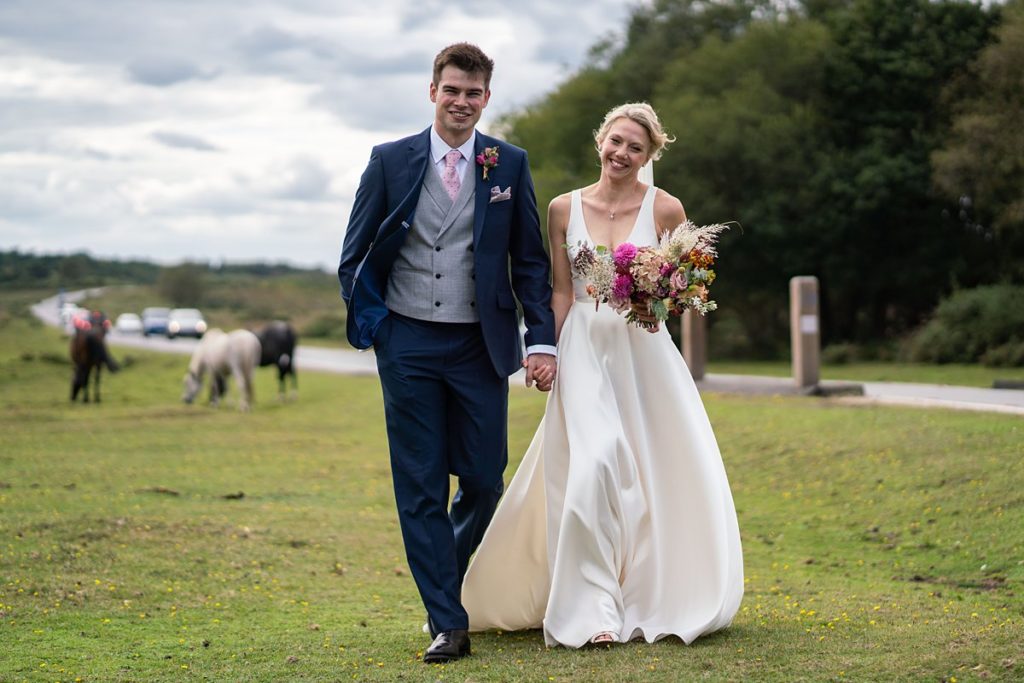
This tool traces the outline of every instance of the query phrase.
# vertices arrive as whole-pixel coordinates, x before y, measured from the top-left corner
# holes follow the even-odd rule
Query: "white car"
[[[168,319],[166,336],[171,339],[181,336],[189,336],[201,339],[207,329],[207,324],[199,310],[192,308],[180,308],[171,310]]]
[[[114,328],[118,333],[125,334],[142,334],[142,320],[136,313],[123,313],[117,317]]]

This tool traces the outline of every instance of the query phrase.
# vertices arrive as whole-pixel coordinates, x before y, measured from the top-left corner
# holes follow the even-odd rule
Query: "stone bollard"
[[[684,359],[694,380],[701,380],[705,376],[707,361],[707,318],[691,310],[686,310],[682,317],[682,351]]]
[[[793,377],[797,387],[803,390],[814,390],[820,381],[820,347],[819,290],[817,277],[812,276],[798,276],[790,279],[790,316]]]

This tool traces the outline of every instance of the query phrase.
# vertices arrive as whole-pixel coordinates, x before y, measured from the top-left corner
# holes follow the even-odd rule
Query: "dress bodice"
[[[651,184],[645,194],[631,232],[624,241],[631,243],[638,247],[645,246],[653,246],[657,244],[657,233],[654,218],[654,198],[656,194],[656,187]],[[566,234],[568,256],[571,262],[579,252],[581,242],[592,247],[597,246],[591,238],[585,220],[583,209],[581,190],[577,189],[571,192],[570,214]],[[573,279],[574,296],[577,301],[592,301],[585,288],[586,282],[574,274]]]

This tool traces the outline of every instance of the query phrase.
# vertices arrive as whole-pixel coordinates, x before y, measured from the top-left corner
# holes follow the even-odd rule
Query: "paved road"
[[[372,351],[360,352],[346,349],[319,347],[300,344],[296,349],[295,360],[297,368],[344,374],[376,374],[376,362]],[[190,355],[196,346],[198,340],[187,338],[144,337],[139,335],[119,334],[115,330],[108,335],[108,342],[113,346],[144,349],[154,351]]]
[[[1006,389],[993,389],[959,386],[893,382],[851,382],[824,380],[820,383],[824,394],[833,396],[831,400],[851,404],[878,404],[944,408],[998,412],[1024,416],[1024,390]],[[801,393],[790,378],[737,375],[709,374],[697,384],[702,391],[756,394],[785,394],[796,395]],[[856,395],[857,387],[863,391],[863,395]]]
[[[932,407],[999,412],[1024,416],[1024,389],[992,389],[945,385],[887,382],[850,382],[825,380],[820,384],[821,393],[831,396],[831,400],[852,404],[878,404]],[[373,351],[366,352],[301,345],[296,349],[296,364],[297,368],[344,374],[377,374]],[[710,392],[752,394],[785,394],[796,395],[801,393],[789,378],[736,375],[709,374],[697,384],[701,391]],[[108,338],[111,345],[190,355],[197,341],[189,339],[170,339],[112,333]],[[32,313],[48,325],[59,326],[59,296],[54,296],[33,306]],[[88,294],[94,296],[102,290],[85,290],[64,295],[66,301],[79,301]],[[523,372],[511,378],[514,385],[523,385]]]

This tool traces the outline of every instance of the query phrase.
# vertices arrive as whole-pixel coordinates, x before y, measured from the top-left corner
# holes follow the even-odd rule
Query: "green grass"
[[[729,472],[742,531],[747,584],[743,603],[732,628],[685,646],[676,640],[581,651],[545,648],[539,632],[474,635],[474,657],[446,666],[426,666],[417,660],[428,640],[420,631],[424,614],[406,567],[393,504],[377,380],[302,372],[298,401],[278,404],[272,372],[259,372],[255,411],[243,415],[233,408],[234,386],[220,410],[178,402],[186,358],[139,353],[122,373],[104,376],[103,404],[70,405],[66,342],[56,333],[8,316],[0,319],[0,681],[342,681],[674,681],[1019,680],[1024,674],[1024,421],[994,414],[836,405],[819,399],[710,396],[706,402]],[[511,473],[543,411],[543,395],[513,389],[510,419]]]
[[[991,387],[995,379],[1020,381],[1024,382],[1024,368],[994,368],[976,364],[953,364],[937,365],[913,363],[857,362],[837,365],[823,365],[821,369],[821,379],[872,382],[881,382],[885,381],[942,384],[984,387]],[[708,364],[707,372],[711,373],[756,375],[786,377],[793,375],[790,362],[758,361],[713,361]]]

